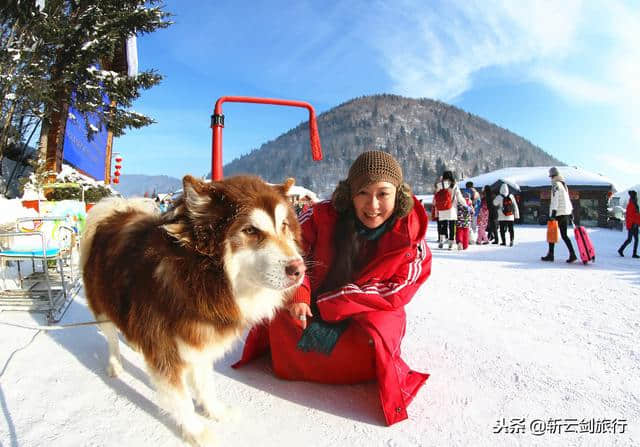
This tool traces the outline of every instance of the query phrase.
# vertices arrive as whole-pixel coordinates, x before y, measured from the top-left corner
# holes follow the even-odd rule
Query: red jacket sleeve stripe
[[[341,296],[345,296],[353,294],[365,294],[378,295],[386,297],[397,293],[408,285],[414,284],[418,279],[422,271],[422,263],[426,255],[426,249],[424,239],[420,243],[420,252],[422,255],[416,257],[409,267],[406,279],[400,283],[390,281],[384,282],[378,282],[359,287],[354,284],[349,284],[341,288],[339,291],[321,298],[316,302],[320,303]]]

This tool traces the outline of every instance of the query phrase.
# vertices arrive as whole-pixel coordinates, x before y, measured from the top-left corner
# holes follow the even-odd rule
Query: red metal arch
[[[224,116],[222,113],[222,103],[227,102],[255,103],[299,107],[306,108],[309,112],[310,143],[313,159],[317,161],[322,160],[323,157],[317,125],[315,110],[309,103],[301,101],[287,100],[268,98],[247,97],[239,96],[222,96],[216,102],[214,111],[211,122],[212,131],[212,180],[221,180],[223,176],[222,153],[222,129],[224,126]]]

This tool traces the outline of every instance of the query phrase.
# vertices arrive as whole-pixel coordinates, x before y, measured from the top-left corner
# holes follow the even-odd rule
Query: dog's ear
[[[295,179],[291,177],[290,177],[286,179],[283,185],[283,190],[285,194],[287,194],[291,187],[294,186],[295,182]]]
[[[204,214],[211,203],[210,186],[203,182],[187,174],[183,179],[183,194],[185,203],[188,211],[197,216]]]
[[[274,185],[274,188],[284,196],[286,196],[290,189],[295,183],[295,179],[291,177],[289,177],[282,183],[284,184],[278,184]]]

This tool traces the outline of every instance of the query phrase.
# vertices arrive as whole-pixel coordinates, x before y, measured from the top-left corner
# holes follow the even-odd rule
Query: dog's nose
[[[291,279],[298,279],[302,275],[303,275],[306,269],[304,263],[301,259],[297,259],[288,263],[285,268],[285,272],[287,276]]]

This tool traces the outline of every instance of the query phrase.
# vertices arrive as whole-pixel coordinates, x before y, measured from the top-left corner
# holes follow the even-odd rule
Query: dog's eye
[[[259,231],[256,227],[252,226],[247,226],[242,230],[243,232],[244,233],[248,235],[255,235],[259,233]]]
[[[284,221],[283,220],[282,227],[282,231],[286,231],[289,227],[289,226],[288,222]]]

